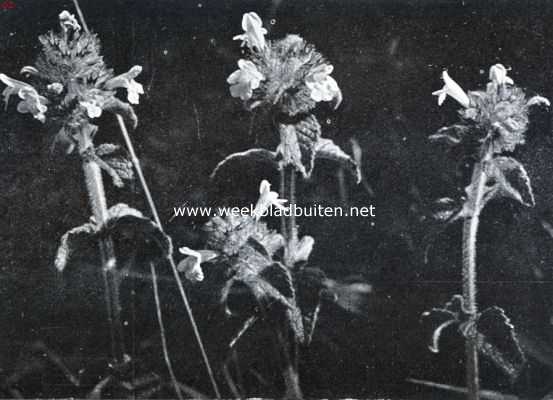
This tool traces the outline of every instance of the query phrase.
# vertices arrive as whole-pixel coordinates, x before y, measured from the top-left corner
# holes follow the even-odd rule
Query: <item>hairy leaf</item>
[[[303,236],[299,242],[295,243],[295,247],[293,249],[289,249],[291,253],[288,256],[290,260],[294,264],[300,262],[307,262],[312,251],[314,245],[314,241],[313,237],[305,235],[307,236]]]
[[[242,152],[235,153],[228,156],[217,164],[210,176],[211,179],[215,178],[221,168],[231,161],[243,160],[265,162],[275,166],[278,169],[277,154],[268,150],[259,148],[255,148]]]
[[[63,272],[74,251],[80,247],[76,242],[85,238],[90,239],[97,231],[97,227],[91,223],[86,223],[82,225],[71,229],[62,236],[57,252],[55,260],[55,267],[61,272]]]
[[[172,243],[169,237],[165,234],[161,228],[150,219],[143,216],[141,212],[122,203],[112,206],[108,211],[109,217],[105,225],[102,229],[104,234],[110,234],[116,237],[120,237],[133,240],[142,247],[153,245],[157,250],[155,258],[164,259],[171,255],[173,251]]]
[[[515,200],[524,205],[529,207],[534,206],[535,202],[529,176],[522,164],[513,158],[504,156],[500,156],[492,160],[493,166],[491,169],[492,179],[495,179],[498,189],[498,194]]]
[[[434,134],[429,136],[429,140],[438,142],[442,142],[448,145],[453,146],[460,144],[468,132],[469,132],[470,128],[465,125],[457,124],[450,126],[441,128]]]
[[[330,139],[326,139],[320,138],[315,147],[316,153],[316,158],[331,160],[337,162],[343,166],[349,169],[356,178],[356,182],[360,183],[362,178],[361,171],[359,165],[346,153]]]
[[[509,377],[512,381],[516,380],[520,373],[524,367],[526,360],[516,335],[515,328],[511,323],[504,310],[495,306],[487,309],[480,313],[475,324],[476,330],[478,334],[477,341],[479,350],[486,356]]]
[[[464,322],[469,320],[470,315],[464,307],[462,295],[454,295],[450,301],[442,308],[435,308],[422,314],[422,322],[428,327],[431,332],[430,341],[428,344],[430,350],[435,353],[439,352],[439,341],[445,328],[452,325],[459,325]]]

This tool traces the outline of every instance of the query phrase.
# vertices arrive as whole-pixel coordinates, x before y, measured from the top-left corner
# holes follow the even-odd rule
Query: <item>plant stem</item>
[[[110,331],[112,358],[118,363],[123,359],[124,349],[123,334],[120,316],[121,309],[120,305],[118,285],[115,279],[114,273],[116,269],[116,261],[112,239],[108,237],[99,240],[99,246],[102,265],[102,272],[104,284],[104,292],[108,322]],[[102,225],[107,221],[108,217],[107,204],[100,167],[95,161],[83,159],[83,168],[90,206],[97,224]]]
[[[287,199],[286,182],[285,168],[281,168],[279,171],[280,184],[279,191],[281,197]],[[286,216],[283,213],[280,218],[281,228],[281,233],[284,239],[285,239],[285,243],[288,243],[287,220]]]
[[[483,155],[480,161],[475,164],[470,185],[471,191],[468,195],[468,203],[466,208],[468,212],[464,219],[463,226],[463,246],[462,250],[463,268],[462,272],[463,278],[463,292],[464,306],[471,316],[475,317],[478,311],[476,299],[476,244],[480,213],[483,206],[483,198],[487,180],[485,165],[491,157],[491,151],[485,143]],[[470,336],[466,338],[466,372],[468,400],[479,400],[479,379],[478,350],[476,341],[476,337]]]
[[[194,333],[195,338],[197,342],[214,392],[217,398],[221,398],[220,392],[208,357],[191,308],[182,281],[178,272],[177,267],[172,254],[169,254],[168,259],[176,282]],[[160,219],[153,199],[147,183],[143,174],[139,159],[136,155],[133,145],[123,119],[120,115],[115,115],[118,123],[133,165],[137,173],[151,212],[155,222],[163,232],[163,226]]]
[[[290,232],[289,235],[289,241],[292,246],[296,246],[298,239],[298,230],[295,213],[293,211],[296,204],[296,170],[292,167],[290,167],[290,188],[289,195],[290,199],[289,200],[292,211],[290,214],[289,227]]]
[[[216,395],[217,399],[221,398],[219,389],[216,381],[208,358],[200,334],[181,280],[172,253],[167,257],[172,270],[187,314],[191,323],[196,340],[200,349],[201,354],[207,370],[212,387]],[[130,155],[131,155],[131,161],[137,173],[151,212],[154,219],[160,230],[164,230],[148,186],[143,174],[139,160],[136,155],[134,148],[123,119],[118,113],[116,119]],[[79,16],[82,26],[86,33],[90,34],[84,15],[80,7],[78,0],[72,0]],[[172,368],[168,363],[167,367]]]
[[[155,301],[157,314],[158,324],[160,329],[160,333],[162,346],[164,357],[170,377],[176,393],[179,400],[184,400],[174,372],[168,349],[165,331],[161,309],[158,287],[156,269],[154,264],[150,262],[150,267]]]

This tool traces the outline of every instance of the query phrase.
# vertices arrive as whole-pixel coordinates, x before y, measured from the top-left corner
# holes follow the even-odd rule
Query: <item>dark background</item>
[[[283,1],[173,0],[127,1],[81,0],[81,5],[91,29],[101,36],[106,63],[120,73],[139,63],[145,68],[138,79],[147,91],[136,108],[140,123],[133,137],[154,197],[176,245],[196,245],[202,219],[170,219],[174,205],[244,205],[254,201],[258,183],[263,178],[276,182],[276,174],[255,164],[232,165],[213,183],[207,178],[212,169],[226,155],[259,144],[275,145],[268,116],[260,112],[252,116],[229,93],[226,78],[235,68],[241,50],[232,37],[239,32],[242,13],[256,10],[275,39],[296,32],[312,43],[330,60],[345,100],[336,113],[322,106],[318,112],[324,133],[351,154],[351,137],[363,147],[363,173],[371,190],[346,178],[348,205],[375,205],[377,218],[300,219],[301,232],[316,237],[311,263],[324,269],[333,278],[363,277],[374,289],[360,314],[349,314],[329,306],[302,367],[302,385],[307,396],[410,397],[430,398],[431,393],[404,381],[410,377],[463,386],[462,343],[451,334],[442,353],[434,355],[426,349],[427,336],[419,323],[419,314],[461,292],[461,226],[456,223],[434,236],[426,264],[423,257],[428,235],[437,229],[429,217],[434,199],[461,196],[468,176],[455,158],[427,140],[428,135],[455,121],[457,104],[449,99],[440,109],[431,93],[441,87],[440,73],[445,68],[467,90],[485,86],[489,65],[499,62],[511,68],[510,77],[529,92],[552,98],[553,3],[545,1]],[[41,339],[65,358],[92,358],[107,349],[100,284],[92,264],[84,262],[62,277],[55,272],[53,261],[59,238],[67,230],[86,221],[89,214],[78,160],[53,154],[40,124],[27,115],[18,115],[13,104],[0,115],[0,373],[10,371],[28,344]],[[479,302],[482,306],[503,306],[519,331],[530,363],[514,386],[497,369],[483,361],[483,387],[537,399],[551,390],[553,359],[551,312],[553,242],[541,225],[552,219],[551,130],[549,114],[537,113],[532,120],[526,145],[515,151],[531,176],[537,205],[528,210],[508,201],[495,201],[484,211],[478,243]],[[16,9],[0,11],[0,71],[16,78],[21,67],[33,63],[39,49],[37,35],[57,26],[57,15],[64,9],[74,12],[71,1],[43,0],[14,0]],[[170,343],[180,379],[205,392],[210,391],[174,287],[165,285],[162,296],[170,315]],[[132,320],[128,333],[138,345],[158,341],[149,283],[134,283],[124,289],[126,309]],[[210,353],[217,359],[233,324],[225,320],[203,301],[210,286],[190,288],[196,313]],[[341,205],[335,165],[320,164],[311,182],[301,182],[298,197],[305,204]],[[69,396],[64,385],[47,375],[23,388],[31,396]],[[245,365],[263,364],[263,341],[252,336],[242,350]],[[123,201],[146,210],[140,191],[109,189],[110,203]],[[121,142],[113,119],[105,116],[102,121],[98,141]],[[270,395],[274,392],[250,382],[252,394]],[[158,348],[151,355],[163,372]],[[443,392],[436,392],[436,398],[447,398]]]

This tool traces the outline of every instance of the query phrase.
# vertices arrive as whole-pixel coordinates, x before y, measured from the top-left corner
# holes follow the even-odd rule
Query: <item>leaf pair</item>
[[[353,159],[331,140],[321,137],[321,128],[314,115],[310,115],[295,124],[279,124],[280,143],[275,151],[258,148],[232,154],[228,156],[217,165],[211,175],[213,179],[222,167],[231,161],[248,160],[269,163],[280,171],[286,166],[292,166],[306,179],[311,178],[316,159],[324,159],[334,161],[352,171],[357,182],[361,182],[361,172],[359,166]]]
[[[475,315],[470,314],[465,308],[462,296],[456,295],[442,308],[434,308],[430,311],[423,313],[422,320],[432,331],[431,340],[427,347],[434,353],[439,353],[439,342],[445,329],[451,326],[456,326],[459,332],[468,340],[474,340],[479,351],[487,357],[513,381],[517,379],[525,364],[526,360],[519,343],[514,328],[509,319],[505,314],[504,310],[496,306],[491,307]]]
[[[479,213],[489,201],[495,198],[503,197],[512,199],[525,206],[530,207],[534,206],[535,202],[530,179],[523,165],[514,158],[505,156],[498,156],[483,164],[482,168],[486,178],[480,209],[476,210],[463,209],[463,215],[473,215],[473,211]],[[471,183],[465,190],[468,196],[472,196],[475,190],[474,183]],[[464,206],[467,207],[473,202],[467,201]]]
[[[106,235],[121,237],[132,239],[141,244],[140,247],[148,246],[152,244],[158,249],[155,259],[163,259],[172,254],[172,246],[170,238],[151,220],[145,217],[141,212],[122,203],[112,206],[108,211],[108,220],[103,224],[99,224],[92,216],[89,222],[70,230],[63,235],[56,255],[55,264],[56,268],[60,271],[64,271],[67,265],[71,260],[75,254],[84,249],[90,248],[91,242]]]

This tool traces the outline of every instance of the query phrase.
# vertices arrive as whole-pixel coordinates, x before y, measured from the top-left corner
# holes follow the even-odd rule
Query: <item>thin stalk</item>
[[[491,151],[488,145],[484,145],[484,154],[480,161],[474,166],[471,182],[471,186],[472,190],[468,197],[469,204],[468,205],[469,215],[465,216],[463,224],[463,245],[462,252],[463,268],[462,272],[463,278],[463,293],[464,305],[468,312],[473,316],[477,315],[478,309],[476,298],[477,291],[476,282],[476,244],[480,213],[483,206],[483,198],[487,181],[487,177],[485,169],[485,164],[491,159]],[[476,338],[468,337],[465,343],[467,391],[469,400],[479,400],[479,376],[478,353]]]
[[[122,327],[120,316],[121,309],[118,295],[117,284],[114,280],[114,273],[116,266],[116,261],[113,243],[110,237],[99,239],[99,247],[102,265],[102,272],[104,284],[104,292],[106,307],[107,319],[109,325],[112,357],[116,362],[120,362],[123,358],[124,351]],[[90,207],[97,223],[101,225],[107,221],[108,217],[107,205],[103,182],[100,168],[96,162],[89,160],[83,160],[83,168]]]
[[[287,198],[286,185],[286,180],[285,169],[284,167],[279,170],[279,176],[280,180],[279,191],[281,198]],[[283,212],[280,217],[281,229],[281,233],[286,243],[288,242],[287,221],[287,219]]]
[[[216,381],[204,346],[182,282],[178,273],[177,266],[171,253],[168,258],[176,282],[194,333],[195,338],[197,342],[210,379],[211,384],[217,398],[221,398],[219,389]],[[157,210],[146,181],[143,175],[142,169],[139,160],[136,155],[134,148],[123,119],[118,113],[116,118],[130,155],[131,155],[131,161],[137,173],[151,212],[154,219],[160,230],[164,231],[159,216]],[[80,6],[78,0],[72,0],[79,16],[82,26],[86,33],[90,33]]]
[[[291,246],[296,246],[298,239],[298,230],[295,213],[293,208],[290,214],[289,225],[289,241]],[[294,208],[296,204],[296,170],[292,167],[290,167],[290,178],[289,184],[290,186],[289,197],[290,207]]]
[[[210,379],[213,390],[217,398],[221,398],[219,389],[208,357],[187,296],[175,262],[171,253],[168,257],[170,265],[188,316],[206,368]],[[160,219],[153,199],[147,183],[144,177],[139,160],[135,153],[133,145],[123,119],[120,115],[116,115],[117,120],[133,165],[137,173],[151,212],[154,219],[159,228],[163,231],[163,226]]]
[[[156,269],[154,264],[150,262],[150,266],[152,281],[154,296],[156,306],[158,323],[160,331],[161,340],[164,357],[170,377],[176,393],[179,400],[183,400],[182,393],[174,372],[168,349],[165,331],[161,309],[158,287]]]
[[[283,366],[282,373],[286,390],[284,398],[289,399],[299,399],[303,398],[299,382],[298,367],[298,357],[299,347],[297,342],[295,333],[291,335],[289,327],[284,327],[281,331],[277,332],[277,340],[280,344],[283,354]],[[281,190],[288,187],[288,191],[286,193],[291,209],[288,217],[284,219],[284,228],[286,244],[285,261],[286,266],[291,270],[294,266],[294,261],[293,257],[298,241],[298,230],[294,208],[296,204],[296,180],[297,172],[293,166],[287,166],[281,172]],[[288,310],[287,312],[289,320],[296,320],[298,316],[294,315],[292,311]],[[295,290],[290,301],[295,307],[296,303]]]

